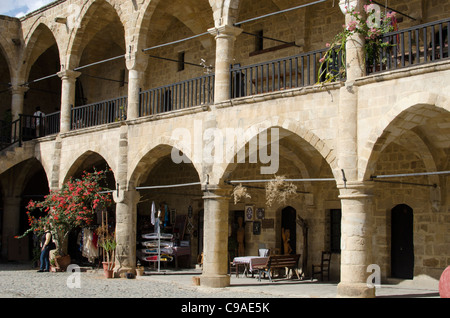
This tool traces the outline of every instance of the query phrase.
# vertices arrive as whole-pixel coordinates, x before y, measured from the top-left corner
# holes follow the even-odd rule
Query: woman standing
[[[50,244],[52,241],[52,235],[50,231],[46,228],[44,228],[44,233],[41,239],[41,247],[40,264],[40,268],[37,272],[49,272],[50,263],[49,256],[50,248]]]

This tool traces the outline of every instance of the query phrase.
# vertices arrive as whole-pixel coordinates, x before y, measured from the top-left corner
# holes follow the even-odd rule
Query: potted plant
[[[98,242],[99,246],[103,249],[104,253],[104,261],[102,262],[105,276],[107,278],[113,278],[113,272],[115,264],[115,251],[117,243],[115,239],[115,235],[108,233],[107,228],[106,230],[104,226],[100,227],[98,232],[99,236],[99,240]]]
[[[56,244],[55,260],[61,269],[65,270],[70,263],[70,255],[67,254],[67,239],[71,230],[78,227],[86,227],[92,224],[96,218],[96,208],[102,206],[108,206],[111,202],[111,198],[109,194],[105,193],[105,188],[101,185],[101,181],[106,178],[107,171],[96,171],[94,168],[94,172],[88,172],[84,171],[80,179],[71,179],[64,184],[60,190],[51,191],[49,195],[45,196],[44,201],[38,202],[31,200],[27,206],[28,220],[30,227],[24,234],[15,238],[21,238],[32,232],[38,236],[43,234],[45,226],[51,230],[53,238]],[[32,214],[35,209],[42,215],[38,218]]]

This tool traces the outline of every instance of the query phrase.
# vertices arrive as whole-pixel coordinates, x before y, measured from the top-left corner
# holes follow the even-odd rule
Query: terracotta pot
[[[63,271],[65,271],[70,264],[71,263],[71,259],[70,255],[67,255],[63,256],[57,256],[56,255],[55,260],[57,267],[58,267]]]
[[[112,263],[106,262],[102,262],[104,271],[104,274],[106,278],[113,278],[113,271],[114,265],[113,263],[111,267],[110,264]]]

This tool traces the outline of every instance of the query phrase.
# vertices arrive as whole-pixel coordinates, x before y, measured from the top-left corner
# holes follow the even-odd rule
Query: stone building
[[[372,67],[365,67],[364,39],[354,34],[347,43],[346,77],[328,84],[317,84],[321,58],[329,43],[351,17],[346,7],[363,11],[364,0],[208,0],[58,0],[20,19],[0,16],[0,114],[11,112],[12,121],[21,120],[23,129],[38,105],[45,114],[43,132],[33,138],[3,138],[0,158],[1,259],[14,259],[22,246],[12,238],[25,230],[24,207],[28,201],[60,187],[70,177],[92,167],[111,167],[116,231],[121,270],[136,268],[136,246],[150,214],[151,203],[165,204],[174,215],[187,216],[184,239],[189,241],[192,266],[203,251],[203,272],[199,283],[215,288],[230,285],[228,242],[235,238],[239,216],[245,219],[245,255],[257,255],[260,247],[282,252],[282,228],[290,229],[292,250],[302,256],[300,265],[305,276],[311,276],[311,264],[320,262],[321,251],[332,250],[331,279],[339,281],[338,297],[373,297],[376,290],[367,284],[374,263],[384,281],[393,278],[420,280],[424,278],[437,280],[450,261],[450,147],[450,113],[448,42],[450,1],[401,0],[379,2],[377,12],[397,11],[398,29],[390,35],[391,50]],[[264,186],[276,175],[292,180],[298,194],[282,203],[267,204]],[[251,195],[235,202],[231,192],[241,183]],[[304,220],[309,228],[306,247],[300,220]],[[244,212],[250,207],[255,212],[250,218]]]

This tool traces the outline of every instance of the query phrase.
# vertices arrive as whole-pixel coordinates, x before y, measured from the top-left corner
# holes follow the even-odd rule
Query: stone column
[[[346,78],[345,86],[340,89],[339,109],[338,150],[338,167],[344,170],[347,181],[345,185],[340,185],[340,195],[342,210],[341,233],[341,280],[338,286],[338,297],[375,297],[375,290],[366,283],[369,276],[367,272],[368,267],[371,263],[372,251],[371,211],[372,207],[370,188],[365,184],[359,181],[358,164],[358,89],[354,84],[355,80],[365,75],[365,60],[364,49],[365,39],[360,35],[355,33],[347,39],[346,48]],[[353,9],[364,14],[363,6],[366,2],[362,0],[341,0],[340,5],[347,24],[354,19],[348,12]]]
[[[129,70],[128,89],[128,97],[127,116],[127,120],[135,119],[139,117],[140,94],[141,80],[143,72],[133,69]]]
[[[130,272],[135,273],[136,265],[136,236],[137,214],[137,204],[140,197],[139,192],[132,190],[119,190],[117,195],[117,191],[113,191],[113,198],[116,204],[116,227],[115,231],[117,244],[116,247],[116,258],[114,272],[120,276],[125,273]]]
[[[139,117],[139,112],[140,98],[139,93],[142,86],[142,82],[148,62],[148,57],[146,57],[144,53],[140,52],[134,52],[129,55],[126,62],[128,71],[128,95],[127,118],[128,120],[135,119]]]
[[[230,277],[228,274],[228,221],[229,211],[230,189],[221,187],[208,185],[208,187],[204,193],[204,239],[203,272],[200,278],[200,285],[203,286],[217,288],[222,288],[230,285]]]
[[[375,288],[367,283],[367,279],[371,273],[367,272],[369,266],[372,262],[372,199],[371,188],[367,185],[363,183],[351,183],[345,188],[340,188],[340,196],[342,208],[341,235],[341,279],[338,285],[337,296],[342,297],[369,298],[375,297]]]
[[[22,234],[23,233],[19,233],[20,227],[20,208],[21,198],[13,196],[11,197],[5,197],[3,205],[4,210],[3,215],[2,243],[2,258],[7,260],[9,241],[15,239],[14,236]]]
[[[360,77],[365,76],[365,56],[364,49],[365,39],[361,34],[354,32],[348,39],[346,45],[346,65],[347,81],[352,81]],[[365,15],[364,6],[367,2],[364,0],[340,0],[340,6],[342,11],[345,15],[345,22],[347,26],[348,24],[355,19],[348,12],[353,9],[356,12],[360,12],[361,15]]]
[[[79,72],[69,70],[65,70],[58,73],[58,75],[62,80],[61,103],[60,122],[60,132],[63,133],[70,131],[71,127],[71,109],[75,103],[75,97],[76,79],[82,74]]]
[[[234,52],[234,45],[236,38],[243,30],[234,26],[224,25],[219,27],[209,29],[208,31],[215,36],[216,42],[216,51],[215,74],[215,79],[214,102],[216,103],[231,99],[230,98],[230,66],[233,62]]]
[[[346,44],[346,64],[347,78],[344,86],[340,90],[339,113],[338,147],[339,155],[339,168],[344,169],[347,180],[358,180],[358,170],[357,137],[358,133],[357,128],[358,89],[354,84],[355,80],[365,75],[364,39],[360,34],[356,34],[350,36]],[[359,0],[341,0],[340,5],[345,15],[346,25],[354,18],[348,12],[349,8],[353,8],[357,11],[364,12],[363,5],[365,1]]]
[[[11,104],[11,109],[12,119],[13,121],[19,119],[19,115],[24,113],[24,97],[25,93],[29,90],[29,86],[12,86],[10,90],[11,92],[12,97]]]

